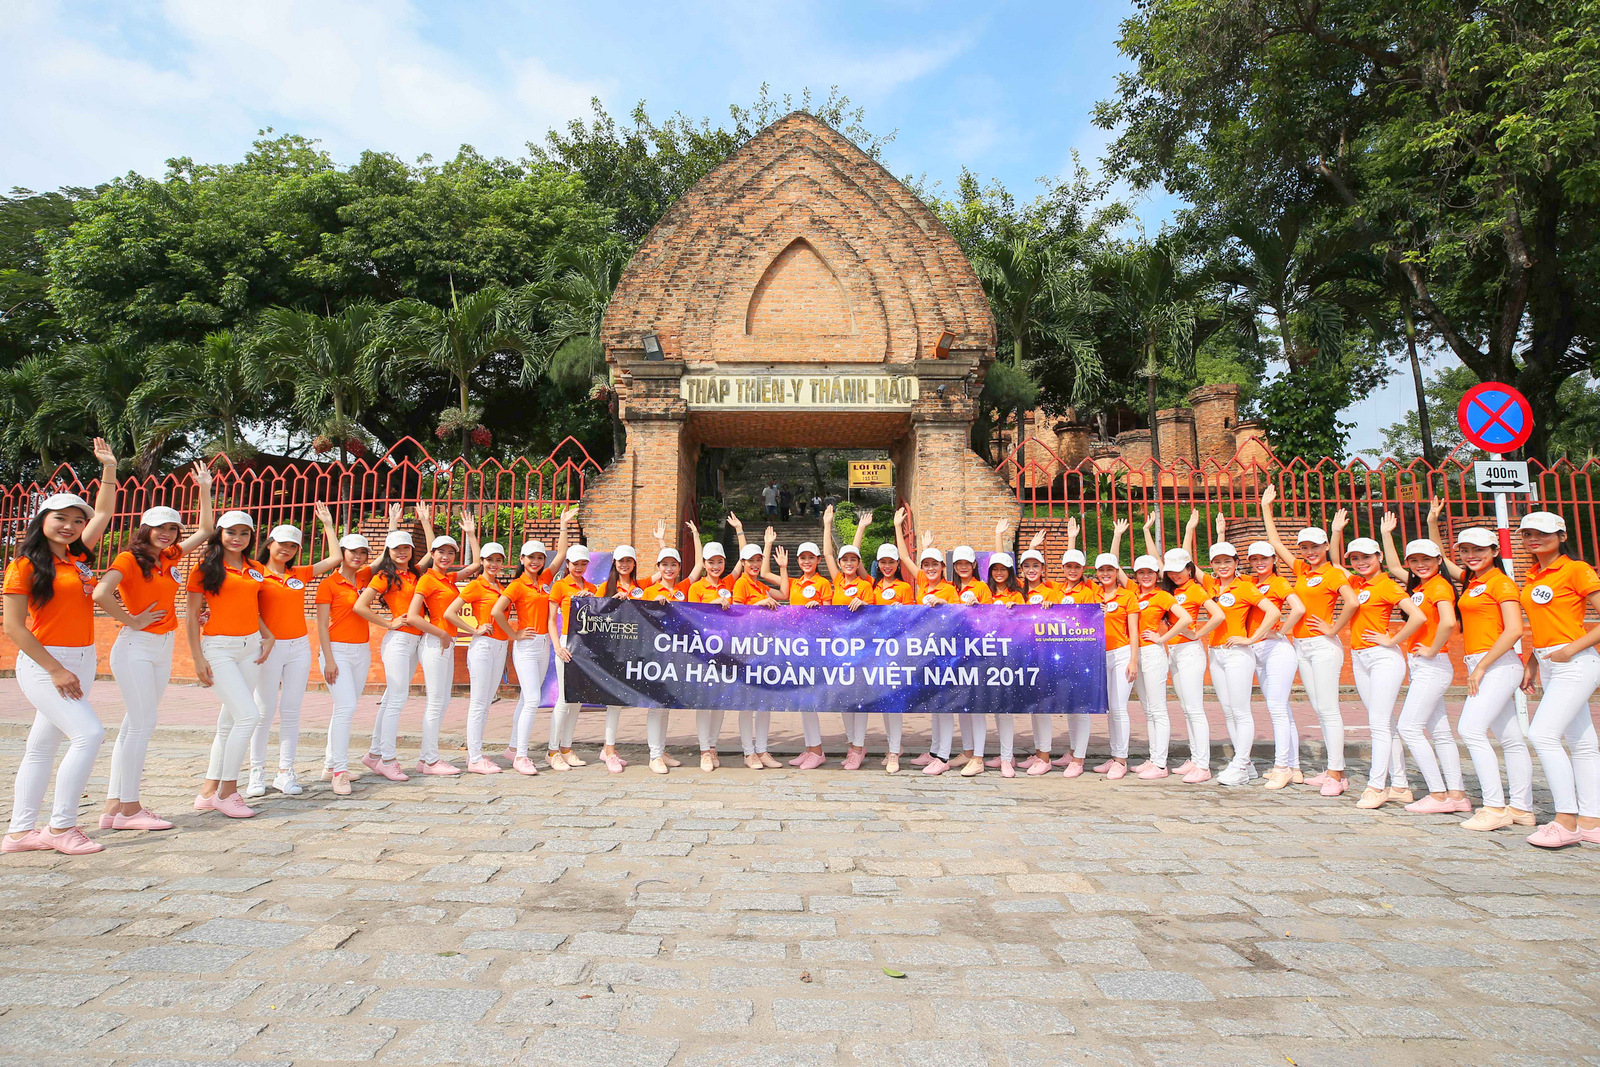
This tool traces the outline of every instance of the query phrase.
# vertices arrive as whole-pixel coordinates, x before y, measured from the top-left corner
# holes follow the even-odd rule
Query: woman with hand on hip
[[[777,570],[772,570],[764,556],[761,577],[776,588],[776,599],[780,604],[817,608],[831,603],[833,595],[832,584],[817,571],[823,552],[817,544],[807,541],[798,546],[796,554],[800,577],[792,579],[787,574],[787,553],[780,547],[776,549]],[[802,732],[806,750],[790,764],[806,770],[819,768],[827,763],[823,749],[819,714],[815,711],[800,711]],[[858,759],[850,770],[858,768],[860,763]]]
[[[1137,597],[1140,636],[1139,671],[1135,679],[1135,687],[1146,719],[1150,758],[1137,769],[1136,777],[1147,780],[1169,777],[1170,724],[1167,694],[1169,660],[1168,643],[1194,624],[1194,616],[1175,601],[1174,595],[1160,586],[1161,560],[1147,554],[1133,560],[1134,590]],[[1157,629],[1164,618],[1170,618],[1172,624],[1165,630]]]
[[[205,779],[193,805],[196,811],[217,811],[233,819],[255,816],[238,791],[238,779],[260,714],[255,694],[261,664],[270,656],[275,639],[261,612],[260,595],[266,579],[259,565],[248,556],[255,534],[254,520],[248,513],[232,510],[219,517],[217,531],[203,543],[199,562],[189,572],[186,633],[198,679],[203,686],[216,688],[222,703]]]
[[[1403,561],[1396,551],[1392,533],[1398,524],[1394,513],[1385,513],[1380,523],[1387,566],[1392,577],[1406,580],[1408,597],[1424,616],[1424,625],[1403,644],[1408,653],[1410,680],[1396,729],[1426,778],[1430,795],[1405,805],[1405,810],[1420,814],[1473,813],[1464,789],[1460,755],[1445,708],[1445,695],[1454,677],[1454,667],[1444,646],[1457,627],[1455,588],[1442,573],[1442,549],[1428,538],[1408,542]]]
[[[356,532],[339,539],[340,567],[321,581],[315,597],[321,670],[333,702],[325,749],[323,780],[331,782],[335,795],[349,796],[351,776],[348,763],[349,739],[355,711],[371,670],[370,624],[356,609],[357,602],[369,584],[372,573],[367,564],[371,554],[368,539]]]
[[[1268,542],[1256,541],[1248,545],[1246,557],[1250,579],[1262,593],[1262,601],[1251,609],[1245,624],[1253,634],[1265,615],[1264,603],[1270,603],[1279,611],[1279,619],[1253,647],[1256,675],[1273,726],[1274,742],[1274,764],[1264,777],[1263,788],[1270,790],[1280,789],[1290,784],[1302,784],[1305,778],[1299,768],[1299,737],[1290,708],[1290,696],[1297,667],[1293,648],[1285,634],[1293,631],[1304,614],[1304,608],[1287,580],[1276,572],[1277,555]],[[1220,514],[1217,519],[1218,540],[1226,540],[1226,519]]]
[[[1495,532],[1481,527],[1463,529],[1455,539],[1462,566],[1445,557],[1443,565],[1450,578],[1461,585],[1457,605],[1463,632],[1468,694],[1457,725],[1480,783],[1484,806],[1461,826],[1476,831],[1492,831],[1515,825],[1536,826],[1532,797],[1532,756],[1516,713],[1515,693],[1522,680],[1522,665],[1513,649],[1524,633],[1519,589],[1503,570]],[[1428,527],[1430,538],[1440,545],[1439,515],[1444,505],[1436,497],[1429,510]],[[1491,737],[1498,739],[1504,752],[1511,801],[1501,783],[1500,766]]]
[[[705,575],[692,583],[687,595],[687,603],[718,604],[725,610],[734,603],[734,590],[743,574],[743,566],[730,571],[727,566],[726,549],[721,542],[713,541],[705,544],[700,551],[704,565]],[[768,752],[770,712],[740,711],[739,722],[745,766],[753,770],[779,769],[783,765]],[[743,526],[735,526],[741,538]]]
[[[1188,632],[1181,630],[1168,640],[1168,653],[1172,687],[1186,719],[1190,758],[1176,770],[1186,784],[1198,784],[1211,780],[1209,723],[1204,710],[1204,679],[1208,664],[1207,645],[1210,634],[1224,624],[1225,616],[1221,606],[1209,596],[1199,582],[1197,569],[1189,553],[1180,548],[1166,551],[1163,561],[1163,582],[1178,607],[1197,618],[1200,610],[1205,611],[1206,621]]]
[[[1094,769],[1112,781],[1126,777],[1131,727],[1128,704],[1130,695],[1140,673],[1141,620],[1138,590],[1124,579],[1116,554],[1103,552],[1096,557],[1095,575],[1104,616],[1108,693],[1108,727],[1110,758]],[[1081,775],[1083,762],[1070,760],[1063,776],[1075,777],[1074,766]]]
[[[776,534],[770,526],[766,530],[763,545],[745,543],[742,525],[730,514],[729,519],[741,539],[740,560],[732,585],[729,599],[724,601],[724,608],[730,604],[750,605],[773,609],[779,606],[771,588],[761,579],[761,573],[769,569],[766,561],[773,549]],[[774,766],[782,766],[767,753],[771,711],[740,711],[741,740],[747,756],[753,749],[765,767],[770,759]],[[819,766],[825,761],[819,746],[817,751],[807,749],[789,762],[791,766],[799,766],[802,762]]]
[[[112,751],[107,799],[99,822],[101,829],[169,830],[172,824],[145,808],[140,801],[140,788],[148,747],[171,673],[174,638],[178,625],[176,603],[179,585],[172,568],[211,535],[214,528],[211,470],[202,462],[195,463],[192,474],[199,494],[199,523],[194,533],[184,538],[181,513],[169,506],[146,509],[126,551],[119,554],[93,591],[94,603],[122,626],[110,651],[110,666],[127,710]]]
[[[503,677],[510,636],[493,616],[493,609],[505,594],[499,576],[507,558],[504,546],[492,541],[478,550],[483,571],[462,589],[446,610],[445,618],[471,636],[466,656],[470,682],[467,724],[467,772],[486,775],[500,773],[501,768],[483,754],[483,739],[490,707]]]
[[[1218,776],[1219,785],[1242,786],[1259,777],[1252,756],[1256,730],[1252,707],[1252,697],[1256,670],[1255,647],[1275,631],[1282,615],[1275,603],[1241,572],[1237,550],[1230,542],[1220,541],[1212,545],[1208,553],[1213,572],[1205,585],[1211,599],[1223,609],[1223,623],[1211,635],[1210,661],[1213,686],[1224,709],[1233,754],[1228,767]]]
[[[1518,527],[1526,549],[1535,557],[1519,598],[1528,619],[1534,650],[1526,662],[1522,689],[1531,694],[1540,686],[1544,692],[1530,722],[1529,739],[1547,775],[1556,815],[1527,838],[1530,844],[1554,850],[1582,842],[1600,843],[1600,751],[1590,703],[1600,682],[1600,624],[1584,628],[1586,610],[1600,610],[1600,579],[1591,565],[1567,556],[1566,521],[1554,512],[1536,511],[1524,515]]]
[[[1357,601],[1345,571],[1330,562],[1330,546],[1326,531],[1310,526],[1299,531],[1295,552],[1291,552],[1278,535],[1273,509],[1277,488],[1269,485],[1260,499],[1267,540],[1277,557],[1294,570],[1293,590],[1306,611],[1294,630],[1294,645],[1300,679],[1320,723],[1327,752],[1327,767],[1323,773],[1306,779],[1306,784],[1319,787],[1323,796],[1341,796],[1348,788],[1345,771],[1344,728],[1337,698],[1345,651],[1339,636],[1354,617]]]
[[[451,698],[454,683],[456,626],[447,616],[447,610],[460,595],[456,579],[475,575],[482,567],[476,557],[478,546],[475,517],[464,510],[461,517],[462,531],[468,542],[465,566],[457,567],[461,547],[453,537],[446,535],[434,536],[429,545],[433,566],[418,579],[404,623],[422,632],[419,660],[424,676],[426,701],[417,771],[424,775],[453,776],[461,773],[460,769],[442,758],[439,749],[439,737],[445,712]]]
[[[946,580],[944,554],[931,545],[931,533],[925,530],[918,535],[922,545],[920,553],[913,555],[909,539],[910,516],[905,508],[899,508],[895,516],[895,527],[898,558],[907,561],[916,558],[918,570],[915,575],[915,603],[925,606],[961,603],[955,585]],[[931,716],[929,751],[912,762],[922,767],[925,775],[940,775],[950,768],[956,720],[956,713],[934,712]]]
[[[46,498],[27,526],[4,574],[4,633],[17,646],[16,677],[22,692],[37,711],[17,773],[9,832],[0,842],[0,852],[54,850],[70,856],[103,851],[77,827],[79,805],[105,732],[87,697],[95,678],[96,653],[89,554],[108,527],[115,512],[117,460],[106,442],[96,437],[93,454],[101,463],[101,483],[93,506],[74,494],[58,493]],[[65,737],[70,746],[57,771],[53,807],[46,829],[35,826],[56,752]]]
[[[686,603],[693,584],[687,579],[681,579],[682,557],[677,550],[663,545],[657,552],[655,581],[644,591],[643,599],[653,603]],[[647,739],[650,750],[650,768],[654,773],[665,774],[680,761],[668,762],[665,749],[668,723],[666,709],[651,709],[647,714]],[[720,767],[715,748],[717,735],[720,731],[720,712],[716,712],[715,726],[705,719],[700,720],[701,770],[709,772]],[[697,719],[712,714],[704,710],[697,712]],[[698,552],[698,536],[696,531],[694,540]],[[650,718],[659,713],[659,718]]]
[[[528,744],[543,688],[543,681],[551,662],[550,621],[550,595],[554,567],[547,567],[548,549],[541,541],[531,540],[523,543],[519,551],[519,566],[490,612],[502,630],[511,635],[510,652],[522,694],[513,713],[512,740],[506,754],[514,770],[525,775],[538,775],[537,767],[528,753]],[[557,568],[564,562],[567,550],[566,529],[564,524],[555,559]],[[518,624],[511,626],[508,612],[515,609]]]
[[[275,640],[260,668],[254,688],[259,717],[252,734],[250,750],[251,770],[244,792],[247,798],[265,795],[268,739],[274,717],[280,717],[278,771],[271,785],[286,795],[300,795],[303,791],[295,771],[302,705],[309,681],[312,658],[311,638],[306,619],[305,600],[309,582],[338,568],[341,559],[333,517],[320,500],[314,510],[323,529],[328,556],[314,564],[296,565],[303,539],[300,529],[289,524],[272,528],[257,557],[263,580],[259,598],[262,618]]]
[[[830,504],[822,513],[822,555],[831,579],[831,605],[846,606],[853,612],[873,603],[875,587],[871,577],[863,567],[860,549],[866,531],[872,520],[873,512],[869,509],[859,513],[853,542],[844,546],[835,557],[833,531],[835,510]],[[846,770],[859,770],[865,759],[866,712],[845,711],[841,715],[847,741],[847,754],[841,765]],[[899,716],[885,716],[885,725],[888,736],[885,767],[893,760],[897,772],[902,734]]]
[[[585,577],[591,555],[588,548],[582,544],[572,546],[567,553],[567,572],[553,583],[551,590],[551,605],[557,609],[550,617],[550,634],[557,663],[559,693],[557,706],[552,716],[552,749],[559,734],[560,749],[549,760],[551,767],[560,770],[586,765],[587,761],[578,759],[572,750],[572,741],[581,705],[566,696],[566,669],[572,658],[567,646],[571,626],[572,602],[575,598],[599,596],[599,588]],[[622,773],[628,763],[614,750],[621,709],[608,706],[606,710],[606,732],[600,758],[610,773]]]

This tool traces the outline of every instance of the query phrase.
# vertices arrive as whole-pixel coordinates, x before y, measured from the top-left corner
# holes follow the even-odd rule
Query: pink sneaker
[[[98,828],[102,830],[108,830],[113,828],[115,816],[111,813],[107,812],[102,812],[98,820]]]
[[[1212,774],[1208,768],[1194,764],[1189,772],[1183,775],[1182,781],[1187,784],[1198,784],[1211,780]]]
[[[360,763],[375,773],[384,774],[382,768],[383,762],[380,755],[369,752],[360,757]]]
[[[1326,777],[1320,788],[1320,795],[1327,797],[1336,797],[1345,793],[1348,788],[1348,779],[1334,779],[1330,777]]]
[[[1464,799],[1454,799],[1446,797],[1442,800],[1437,800],[1430,795],[1424,795],[1422,798],[1404,806],[1404,810],[1417,814],[1443,814],[1472,811],[1470,802]]]
[[[436,761],[432,763],[426,763],[419,759],[417,766],[419,772],[424,775],[449,776],[460,775],[460,769],[442,759]]]
[[[1039,776],[1047,774],[1051,771],[1051,763],[1047,760],[1036,760],[1026,767],[1026,772],[1028,776]]]
[[[1144,780],[1152,780],[1163,779],[1169,776],[1171,772],[1166,768],[1158,767],[1151,763],[1148,763],[1137,772],[1137,778]]]
[[[470,761],[466,769],[470,773],[487,775],[501,773],[502,769],[485,756],[481,756]]]
[[[1584,836],[1579,832],[1567,829],[1554,821],[1542,825],[1532,834],[1527,837],[1527,841],[1534,846],[1547,849],[1561,849],[1584,842]]]
[[[1326,771],[1304,778],[1303,784],[1315,787],[1319,787],[1330,780]]]
[[[89,839],[78,827],[74,826],[60,833],[40,832],[39,837],[45,846],[65,855],[79,855],[96,853],[104,850],[104,846]]]
[[[409,777],[401,770],[398,760],[391,761],[380,761],[374,769],[377,774],[388,780],[398,782],[408,781]]]
[[[1054,759],[1051,764],[1053,767],[1063,768],[1072,761],[1072,755],[1069,751],[1062,756]]]
[[[1171,772],[1179,776],[1185,776],[1196,768],[1192,759],[1186,759],[1182,765]]]
[[[862,766],[865,754],[863,750],[858,750],[852,748],[842,762],[842,768],[846,770],[857,770]]]
[[[8,835],[0,839],[0,853],[8,853],[39,850],[47,850],[52,847],[49,843],[41,840],[42,834],[40,830],[32,830],[20,837],[14,838]]]
[[[934,776],[944,773],[949,767],[948,763],[936,757],[923,768],[923,773],[927,775]]]
[[[602,753],[600,758],[610,773],[618,774],[622,773],[626,765],[620,757],[613,753]]]
[[[802,752],[787,762],[790,767],[799,767],[806,757],[809,750],[802,750]]]
[[[1577,832],[1584,842],[1591,843],[1600,844],[1600,827],[1594,827],[1592,828],[1579,828]]]
[[[1128,772],[1127,764],[1114,761],[1112,761],[1111,766],[1107,769],[1106,774],[1107,780],[1117,780],[1125,777]]]
[[[937,759],[930,753],[925,753],[910,761],[911,765],[921,767],[926,767]]]
[[[1014,760],[1001,760],[999,765],[1000,773],[1003,778],[1015,778],[1016,774]]]
[[[1022,770],[1030,769],[1033,766],[1041,759],[1038,753],[1031,755],[1020,765]]]
[[[174,824],[161,818],[147,809],[142,808],[139,812],[129,815],[116,814],[113,818],[113,830],[140,830],[159,831],[172,829]]]
[[[1002,760],[997,756],[997,757],[990,758],[985,761],[985,766],[991,769],[999,769]]]
[[[214,810],[214,796],[209,796],[202,794],[198,794],[193,803],[194,810],[202,812],[207,811]]]
[[[1068,765],[1062,772],[1063,778],[1075,778],[1081,776],[1085,770],[1083,761],[1073,760]]]
[[[503,758],[509,762],[514,762],[517,756],[514,744],[508,744],[503,753]]]
[[[539,773],[532,759],[526,756],[515,756],[513,759],[513,769],[519,773],[524,775],[533,776]]]
[[[212,809],[222,813],[230,818],[240,819],[253,817],[258,813],[246,805],[241,794],[236,791],[225,797],[213,797],[212,802]]]
[[[827,762],[826,757],[822,754],[807,750],[796,765],[801,771],[809,771],[823,767]]]
[[[1113,766],[1121,766],[1113,760],[1108,760],[1099,764],[1092,768],[1093,772],[1102,774],[1108,773]]]

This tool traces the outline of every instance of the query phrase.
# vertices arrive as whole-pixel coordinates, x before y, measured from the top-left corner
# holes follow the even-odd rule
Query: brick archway
[[[978,396],[994,355],[996,331],[980,282],[956,242],[926,205],[850,141],[813,116],[796,112],[767,127],[675,203],[646,238],[619,283],[602,326],[602,340],[615,377],[627,434],[627,450],[592,484],[584,502],[583,525],[597,544],[635,543],[660,520],[675,527],[693,491],[696,459],[704,446],[883,448],[896,464],[896,491],[948,541],[988,545],[996,519],[1017,516],[1016,494],[968,445]],[[645,360],[644,336],[655,334],[666,358]]]

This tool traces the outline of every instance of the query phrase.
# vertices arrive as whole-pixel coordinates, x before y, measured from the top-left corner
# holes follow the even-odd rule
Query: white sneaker
[[[1248,767],[1230,763],[1216,778],[1218,785],[1234,787],[1246,785],[1250,779],[1250,771]]]
[[[250,777],[245,791],[245,796],[254,798],[264,796],[266,792],[266,787],[264,779],[264,768],[258,767],[252,767]]]
[[[278,773],[273,782],[273,787],[285,795],[299,795],[303,793],[303,789],[298,782],[296,774],[293,770],[285,770]]]
[[[1246,773],[1246,781],[1253,781],[1262,777],[1252,760],[1245,763],[1242,767]]]

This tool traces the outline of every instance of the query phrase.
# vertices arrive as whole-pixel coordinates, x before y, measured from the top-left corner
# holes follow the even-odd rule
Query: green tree
[[[525,356],[527,376],[532,379],[545,372],[555,383],[604,403],[611,428],[613,453],[620,455],[625,447],[619,401],[611,384],[599,331],[610,300],[630,257],[615,245],[558,250],[548,258],[543,278],[517,293],[521,317],[530,323],[541,320],[547,324]]]
[[[11,195],[0,195],[0,367],[10,367],[30,354],[45,352],[73,339],[49,297],[49,282],[46,263],[46,244],[59,239],[73,223],[76,203],[92,194],[89,189],[67,188],[54,192],[38,193],[25,189],[13,189]]]
[[[130,406],[144,424],[142,449],[156,451],[179,435],[191,438],[206,452],[219,451],[236,461],[254,454],[244,437],[244,428],[260,410],[260,376],[247,349],[230,330],[208,333],[199,342],[173,344],[156,349],[150,360],[146,380],[131,397]]]
[[[285,308],[269,309],[261,318],[261,329],[253,345],[260,358],[256,371],[262,380],[287,384],[292,390],[292,412],[302,429],[337,443],[343,459],[348,457],[347,442],[361,437],[357,421],[374,397],[374,374],[369,366],[380,335],[380,311],[370,302],[356,302],[331,317]]]
[[[132,460],[139,473],[147,473],[155,458],[144,451],[141,418],[132,401],[147,379],[151,356],[144,347],[130,344],[71,345],[46,356],[39,419],[67,428],[67,433],[81,447],[87,448],[95,436],[105,438],[119,455]]]

